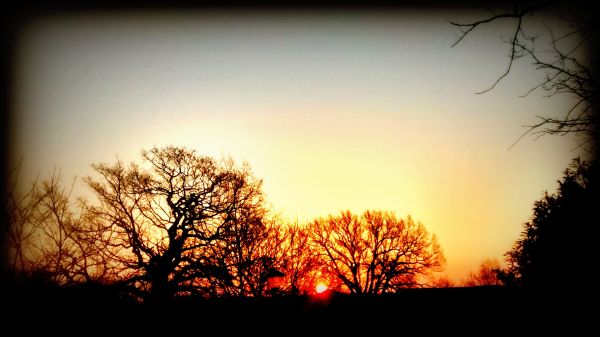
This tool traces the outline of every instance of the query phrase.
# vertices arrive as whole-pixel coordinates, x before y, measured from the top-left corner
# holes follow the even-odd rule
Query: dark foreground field
[[[571,334],[590,330],[597,332],[597,309],[588,305],[597,302],[584,292],[532,292],[519,289],[492,287],[433,289],[408,289],[399,293],[374,296],[354,296],[336,293],[328,293],[312,296],[285,296],[266,298],[220,298],[214,299],[182,298],[158,304],[142,304],[120,299],[106,288],[64,289],[18,286],[4,289],[3,304],[3,328],[16,330],[28,335],[41,328],[45,335],[63,334],[72,335],[148,335],[152,336],[165,334],[169,336],[185,333],[190,336],[210,335],[225,336],[247,332],[262,335],[295,335],[299,334],[322,335],[336,332],[353,335],[367,335],[383,331],[385,336],[398,336],[416,333],[428,335],[449,332],[465,335],[520,335],[524,333],[563,332]]]

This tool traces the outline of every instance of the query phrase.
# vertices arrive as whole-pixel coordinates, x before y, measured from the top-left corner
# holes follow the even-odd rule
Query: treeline
[[[93,164],[96,175],[84,178],[85,183],[96,197],[92,200],[73,199],[73,185],[65,185],[56,171],[44,180],[35,182],[25,191],[19,189],[15,178],[6,198],[6,221],[8,225],[6,268],[16,278],[36,279],[62,286],[96,284],[116,286],[124,294],[137,300],[150,301],[188,295],[208,297],[227,296],[267,296],[277,294],[299,294],[313,292],[317,283],[325,283],[330,289],[358,294],[394,292],[402,288],[419,286],[429,282],[431,273],[442,269],[445,263],[444,256],[435,236],[409,217],[402,219],[389,212],[373,210],[358,215],[345,210],[338,215],[319,218],[305,224],[289,223],[267,208],[261,180],[254,177],[248,165],[237,165],[231,158],[215,159],[178,146],[143,150],[141,163]]]

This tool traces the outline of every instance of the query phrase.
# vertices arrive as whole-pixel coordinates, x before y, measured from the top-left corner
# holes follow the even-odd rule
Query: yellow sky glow
[[[391,210],[401,217],[410,215],[438,236],[447,259],[447,274],[458,282],[487,258],[501,258],[519,235],[521,224],[529,219],[534,201],[546,190],[554,190],[563,170],[577,154],[573,140],[567,137],[524,138],[514,149],[506,150],[538,115],[562,112],[570,102],[560,97],[548,99],[535,94],[525,99],[517,97],[538,81],[540,75],[523,64],[515,64],[515,72],[493,91],[484,95],[473,94],[488,86],[505,67],[506,46],[497,40],[504,28],[498,25],[483,29],[461,45],[450,49],[458,34],[445,20],[472,17],[473,12],[353,12],[326,14],[228,13],[146,14],[44,17],[28,26],[18,40],[11,151],[14,162],[23,157],[24,176],[33,177],[58,165],[67,178],[91,174],[91,163],[139,160],[139,150],[162,145],[184,146],[212,156],[230,155],[239,162],[248,161],[257,177],[264,179],[264,190],[273,209],[289,219],[303,222],[347,209],[359,213],[367,209]]]

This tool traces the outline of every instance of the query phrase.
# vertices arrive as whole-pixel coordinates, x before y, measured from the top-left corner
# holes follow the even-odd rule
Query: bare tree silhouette
[[[590,6],[584,2],[536,1],[519,1],[507,4],[506,8],[492,10],[489,16],[469,22],[450,22],[462,32],[452,47],[460,43],[475,30],[492,22],[512,20],[513,24],[509,39],[505,40],[509,47],[508,62],[505,71],[486,89],[477,93],[480,94],[488,92],[494,88],[514,70],[513,66],[518,60],[528,58],[534,68],[545,74],[544,79],[524,94],[526,96],[539,89],[544,91],[547,96],[566,94],[575,98],[573,105],[561,116],[538,116],[539,122],[528,126],[527,130],[518,140],[529,134],[558,134],[577,133],[585,136],[584,142],[597,141],[598,137],[597,99],[598,77],[598,68],[593,59],[593,47],[597,41],[597,30],[596,21]],[[542,22],[546,32],[533,29],[531,24]]]
[[[48,178],[40,182],[36,180],[26,192],[19,196],[16,190],[16,177],[8,197],[9,248],[10,270],[19,273],[43,273],[48,280],[56,284],[74,284],[84,282],[97,282],[109,278],[109,268],[103,250],[103,241],[99,236],[101,231],[90,216],[87,206],[83,200],[72,201],[73,184],[63,188],[61,173],[55,169]]]
[[[105,236],[110,254],[121,266],[119,273],[139,296],[152,300],[161,300],[177,294],[209,294],[219,292],[213,288],[215,284],[234,285],[244,274],[232,275],[225,260],[216,261],[210,254],[218,247],[235,250],[230,245],[238,239],[242,245],[252,241],[251,236],[262,228],[263,202],[261,187],[262,182],[253,177],[248,166],[237,167],[231,159],[216,160],[183,148],[166,147],[142,151],[143,166],[132,164],[126,167],[120,162],[110,166],[103,164],[93,165],[101,179],[89,177],[86,180],[101,202],[90,210],[108,229]]]
[[[7,238],[7,251],[6,268],[11,271],[16,272],[25,271],[32,268],[33,261],[28,252],[32,243],[34,234],[38,228],[37,223],[34,219],[37,208],[43,197],[40,190],[38,178],[33,182],[31,186],[24,191],[17,190],[17,183],[19,178],[20,168],[20,164],[13,170],[8,178],[9,186],[5,198],[6,209],[4,215],[5,219]]]
[[[36,224],[39,228],[37,250],[37,268],[49,271],[53,277],[54,281],[60,284],[74,284],[82,282],[99,282],[108,278],[110,274],[106,258],[102,253],[106,243],[100,238],[103,228],[99,228],[89,212],[84,200],[72,200],[73,183],[67,188],[61,187],[61,173],[55,170],[48,180],[42,181],[42,193],[43,197],[40,202]]]
[[[228,228],[224,232],[225,234],[220,244],[208,246],[202,254],[204,259],[211,261],[211,265],[219,265],[224,267],[232,278],[228,279],[215,278],[208,280],[212,287],[212,294],[217,295],[242,296],[253,296],[258,297],[267,295],[269,276],[275,271],[281,269],[281,260],[284,253],[284,233],[280,226],[279,222],[274,219],[267,219],[262,209],[261,214],[257,214],[254,222],[244,219],[238,219]]]
[[[427,275],[433,271],[440,271],[445,262],[444,256],[435,236],[428,233],[423,225],[415,223],[409,216],[406,220],[397,219],[393,213],[377,211],[367,211],[360,216],[345,211],[338,216],[315,220],[310,227],[312,240],[318,250],[321,261],[328,273],[338,278],[352,294],[392,292],[404,287],[413,287],[419,284],[419,277]]]

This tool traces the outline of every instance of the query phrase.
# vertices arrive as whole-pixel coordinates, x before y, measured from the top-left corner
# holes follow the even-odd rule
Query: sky
[[[542,75],[525,62],[516,63],[510,75],[488,94],[474,94],[489,87],[506,68],[508,49],[501,39],[511,33],[506,21],[482,28],[451,49],[460,33],[447,20],[467,21],[487,14],[476,10],[445,11],[400,9],[383,11],[346,10],[293,12],[230,11],[96,12],[40,16],[27,24],[16,41],[10,147],[12,164],[22,161],[21,183],[26,184],[58,167],[66,181],[92,175],[91,163],[140,160],[140,150],[169,145],[184,146],[207,156],[230,156],[238,162],[248,161],[256,177],[264,179],[264,191],[271,207],[291,221],[304,222],[348,209],[359,214],[367,209],[393,210],[400,217],[410,215],[437,235],[447,260],[446,275],[458,282],[487,258],[502,260],[519,235],[522,224],[531,218],[533,204],[545,190],[554,191],[565,167],[581,152],[573,138],[556,136],[526,137],[508,150],[538,115],[553,116],[565,111],[572,101],[563,95],[547,98],[536,92],[525,98],[518,97],[539,82]],[[86,194],[83,181],[77,180],[76,191]]]

